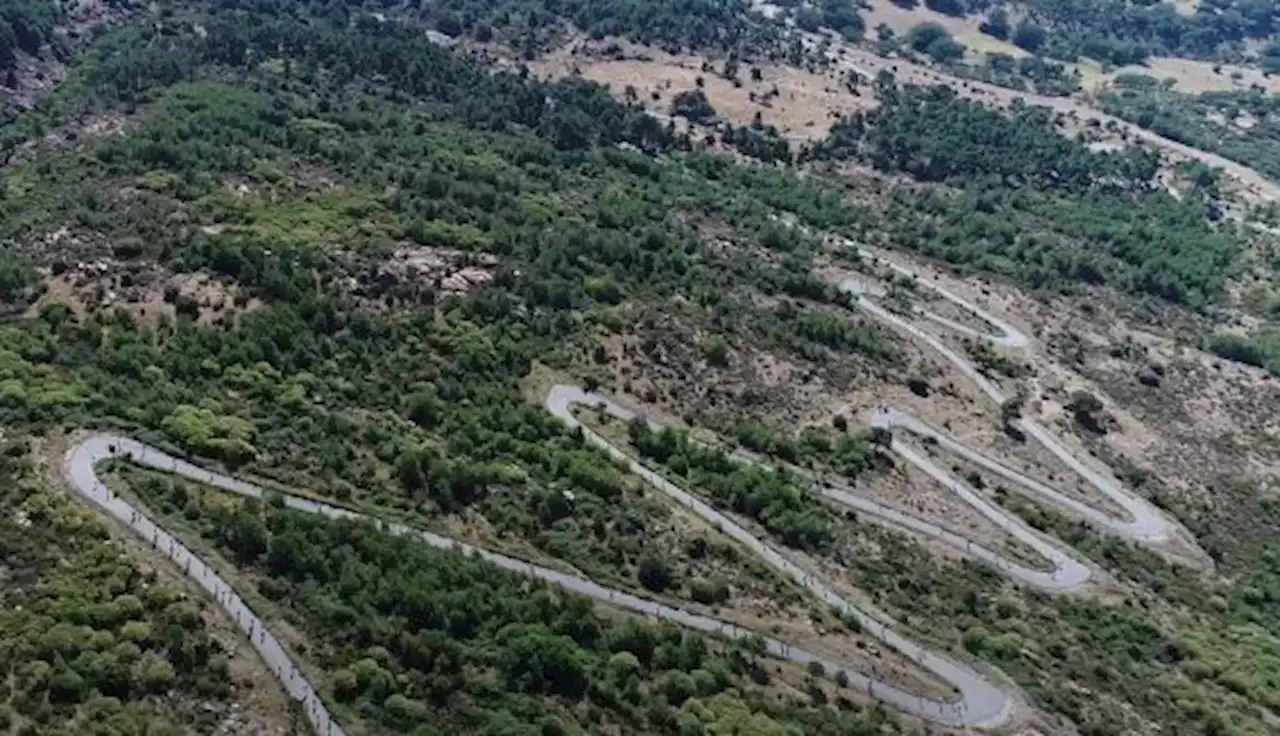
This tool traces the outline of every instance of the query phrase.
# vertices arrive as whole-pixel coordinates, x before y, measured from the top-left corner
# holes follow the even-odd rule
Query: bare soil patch
[[[1012,321],[1035,339],[1024,356],[1015,353],[1032,371],[1005,386],[1018,389],[1026,398],[1022,414],[1035,418],[1079,458],[1098,470],[1111,472],[1136,491],[1156,498],[1173,493],[1191,507],[1214,506],[1226,485],[1265,488],[1280,482],[1280,415],[1260,408],[1280,406],[1280,382],[1262,370],[1222,360],[1197,348],[1199,336],[1221,324],[1242,319],[1229,309],[1211,319],[1165,304],[1153,304],[1101,290],[1040,302],[1009,285],[972,279],[955,279],[944,269],[916,261],[913,268],[967,298]],[[901,391],[892,400],[996,458],[1095,505],[1114,511],[1088,486],[1035,444],[1015,442],[999,429],[998,412],[967,383],[939,365],[946,378],[930,379],[941,389],[927,400]],[[1100,432],[1081,425],[1068,405],[1081,390],[1101,400]],[[1197,565],[1206,561],[1192,540],[1179,538],[1160,551]],[[881,387],[867,388],[872,401],[883,393]]]
[[[958,78],[941,69],[902,59],[881,57],[869,50],[840,41],[831,42],[828,69],[811,71],[782,64],[759,64],[760,79],[756,81],[749,65],[742,65],[735,82],[722,76],[726,62],[693,55],[675,55],[613,39],[594,41],[577,39],[531,63],[530,68],[541,78],[554,79],[577,74],[607,86],[621,99],[633,88],[637,101],[661,119],[671,119],[671,100],[676,93],[695,88],[701,77],[705,93],[722,118],[737,125],[750,124],[757,115],[792,140],[813,140],[824,136],[839,115],[873,108],[876,103],[869,81],[882,71],[891,72],[900,83],[949,86],[963,96],[997,108],[1007,108],[1016,101],[1045,107],[1058,114],[1063,128],[1115,146],[1142,144],[1156,147],[1171,162],[1198,161],[1222,170],[1237,183],[1238,192],[1247,203],[1280,201],[1280,186],[1246,165],[1183,144],[1097,110],[1086,96],[1055,97],[1006,88],[985,82]],[[1220,74],[1202,62],[1158,58],[1138,70],[1158,77],[1173,76],[1186,90],[1232,89],[1256,83],[1271,91],[1280,91],[1280,78],[1264,80],[1256,70],[1223,66]],[[870,28],[882,21],[901,31],[926,20],[946,26],[972,50],[1015,54],[1021,50],[977,32],[978,19],[956,19],[921,8],[905,11],[887,0],[874,0],[869,11]],[[1086,61],[1076,65],[1087,90],[1103,86],[1124,70],[1107,71]],[[848,72],[855,71],[864,83],[846,87]],[[812,47],[818,45],[818,37],[808,39]],[[1234,72],[1240,72],[1239,81],[1231,79]]]
[[[63,227],[26,245],[25,249],[39,265],[44,278],[45,294],[28,309],[28,317],[37,314],[47,304],[55,301],[65,305],[78,315],[99,310],[124,309],[145,323],[154,323],[162,316],[175,317],[181,308],[201,325],[212,323],[221,316],[252,311],[262,306],[260,300],[243,295],[233,281],[208,272],[174,273],[157,262],[129,256],[129,244],[112,243],[97,233],[72,231]]]
[[[14,152],[11,161],[28,160],[43,152],[68,149],[88,139],[101,138],[119,135],[123,133],[145,113],[140,112],[127,116],[116,111],[92,111],[58,126],[41,137],[27,141],[18,146]]]
[[[1194,16],[1200,6],[1198,0],[1173,0],[1174,9],[1179,13],[1186,16]]]
[[[1164,486],[1199,503],[1213,503],[1215,491],[1227,477],[1262,486],[1280,481],[1280,414],[1262,407],[1280,407],[1280,382],[1262,370],[1219,359],[1182,340],[1172,329],[1110,317],[1100,319],[1096,308],[1065,298],[1042,309],[1051,370],[1083,376],[1104,395],[1115,397],[1122,406],[1107,406],[1122,429],[1098,440],[1112,452],[1130,459]]]
[[[452,249],[406,244],[401,244],[394,251],[390,260],[384,263],[378,276],[385,279],[414,281],[432,286],[444,295],[460,295],[491,281],[498,262],[497,256],[486,253],[470,253]]]
[[[935,523],[973,542],[1017,560],[1030,567],[1048,569],[1048,562],[1032,550],[1011,537],[993,523],[970,506],[956,499],[950,491],[913,467],[902,464],[891,474],[877,475],[857,484],[859,489],[873,497],[911,511],[914,515]],[[945,558],[973,560],[970,555],[926,536],[904,531],[933,553]],[[945,457],[936,460],[941,467],[950,467]]]
[[[1098,372],[1059,360],[1059,349],[1074,342],[1053,326],[1072,310],[1061,302],[1046,304],[1033,300],[1014,287],[997,283],[957,279],[925,262],[911,265],[926,278],[935,279],[950,290],[1011,321],[1036,339],[1026,351],[1008,353],[1031,370],[1014,381],[1005,380],[1006,394],[1016,390],[1026,397],[1023,414],[1035,418],[1078,458],[1102,473],[1115,473],[1121,464],[1149,473],[1157,484],[1201,499],[1216,479],[1241,460],[1239,443],[1210,460],[1204,445],[1224,445],[1223,439],[1246,435],[1265,448],[1246,455],[1245,463],[1255,468],[1275,467],[1280,453],[1280,422],[1269,415],[1232,425],[1236,415],[1247,411],[1247,404],[1226,402],[1222,394],[1243,394],[1253,401],[1280,402],[1280,389],[1259,370],[1243,371],[1252,377],[1253,391],[1248,394],[1238,381],[1207,396],[1188,386],[1184,414],[1189,415],[1207,401],[1218,408],[1223,435],[1208,443],[1188,432],[1170,432],[1168,420],[1144,421],[1128,411],[1128,391],[1113,396],[1108,390],[1116,384],[1096,380]],[[1036,443],[1017,441],[1001,430],[998,410],[968,382],[923,347],[912,365],[932,360],[941,372],[932,382],[938,390],[926,398],[907,391],[872,385],[850,397],[849,414],[886,402],[909,411],[1007,465],[1090,504],[1117,515],[1120,510]],[[1099,328],[1128,336],[1133,330],[1118,313],[1101,317],[1094,308],[1089,314],[1075,313],[1079,326],[1091,333],[1091,342],[1097,351],[1112,355],[1122,338],[1096,334]],[[1078,390],[1088,392],[1103,402],[1099,417],[1105,432],[1096,433],[1082,426],[1067,407]],[[1191,540],[1175,540],[1166,551],[1182,560],[1203,561]],[[1127,379],[1132,385],[1145,366],[1129,366]],[[952,508],[940,507],[947,520],[960,518],[952,500]],[[1072,303],[1097,305],[1099,300],[1079,297]],[[960,476],[973,470],[960,463],[953,463]],[[938,333],[945,341],[955,340],[945,333]],[[1190,465],[1202,465],[1192,474]]]

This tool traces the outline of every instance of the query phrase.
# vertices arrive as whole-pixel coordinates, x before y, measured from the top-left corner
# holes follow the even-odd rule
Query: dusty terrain
[[[261,305],[259,300],[241,295],[234,283],[207,273],[174,273],[156,263],[131,258],[126,244],[113,244],[95,233],[73,232],[65,228],[51,234],[32,247],[43,252],[39,262],[49,262],[51,253],[57,257],[53,263],[44,267],[46,294],[27,311],[34,315],[47,304],[55,301],[65,305],[78,315],[101,309],[123,308],[144,322],[153,323],[163,316],[174,318],[181,307],[200,324],[209,324],[221,315],[255,310]]]
[[[980,61],[980,55],[987,53],[1002,53],[1017,57],[1028,56],[1027,52],[1013,44],[981,33],[979,27],[982,21],[980,16],[960,18],[936,12],[922,5],[909,10],[886,0],[869,0],[863,15],[869,34],[873,36],[877,27],[883,24],[892,29],[898,37],[905,36],[913,26],[926,22],[935,23],[946,29],[956,41],[964,45],[967,51],[967,61],[973,62]]]
[[[416,283],[433,289],[444,295],[462,295],[479,286],[489,283],[500,260],[496,256],[486,253],[469,253],[453,249],[400,243],[393,251],[390,258],[379,269],[378,277],[380,281],[395,282],[401,281]]]
[[[1280,92],[1280,77],[1271,76],[1252,66],[1165,57],[1153,57],[1144,65],[1107,68],[1088,58],[1065,66],[1078,72],[1086,91],[1096,90],[1123,74],[1142,74],[1161,79],[1172,79],[1179,91],[1194,93],[1209,91],[1242,90],[1257,86],[1270,93]],[[1018,57],[1029,56],[1028,52],[1014,44],[980,33],[981,16],[958,18],[933,11],[920,4],[912,9],[905,9],[887,0],[870,0],[863,14],[871,34],[882,22],[902,37],[914,26],[925,22],[936,23],[946,29],[967,51],[966,62],[979,63],[984,53],[1000,53]],[[1195,3],[1185,0],[1178,5],[1180,10],[1191,13]]]
[[[1043,338],[1057,360],[1050,380],[1063,380],[1077,371],[1088,376],[1101,391],[1123,402],[1129,412],[1109,405],[1107,410],[1118,422],[1119,431],[1109,432],[1103,441],[1113,451],[1136,460],[1171,488],[1212,503],[1214,486],[1227,477],[1246,477],[1261,485],[1280,481],[1280,415],[1261,408],[1280,406],[1280,381],[1259,369],[1219,359],[1147,326],[1101,322],[1079,303],[1044,306]]]
[[[1062,439],[1096,455],[1095,448],[1106,447],[1118,456],[1126,456],[1186,492],[1208,493],[1215,478],[1240,459],[1252,468],[1272,467],[1280,455],[1280,418],[1256,407],[1280,405],[1280,382],[1262,370],[1220,359],[1186,343],[1186,328],[1203,319],[1164,304],[1155,320],[1138,310],[1127,311],[1099,295],[1061,297],[1048,302],[1037,301],[1012,286],[980,280],[960,280],[927,265],[921,270],[930,271],[947,287],[1029,329],[1035,339],[1033,373],[1022,380],[1029,410]],[[1075,391],[1089,391],[1103,401],[1106,433],[1098,437],[1081,428],[1062,407]],[[1145,388],[1145,403],[1166,405],[1169,419],[1180,416],[1183,422],[1140,420],[1130,410],[1129,401],[1138,395]],[[1238,438],[1236,458],[1207,456],[1206,435],[1219,439],[1226,435]],[[1110,394],[1123,383],[1125,390]]]
[[[1122,74],[1142,74],[1161,80],[1174,79],[1174,88],[1181,92],[1196,93],[1214,91],[1246,90],[1256,87],[1270,94],[1280,93],[1280,77],[1265,74],[1255,67],[1227,64],[1217,64],[1205,61],[1162,57],[1154,57],[1144,66],[1127,66],[1104,72],[1099,70],[1093,73],[1086,71],[1087,64],[1078,64],[1087,89],[1097,89]]]

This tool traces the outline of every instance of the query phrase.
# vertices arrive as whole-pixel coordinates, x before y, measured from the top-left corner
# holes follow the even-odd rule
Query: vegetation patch
[[[34,466],[31,437],[9,433],[0,444],[0,493],[5,511],[0,520],[0,548],[4,553],[0,573],[0,649],[5,677],[0,714],[0,727],[16,732],[212,733],[220,727],[261,728],[286,713],[241,713],[242,704],[254,687],[275,687],[264,679],[253,683],[232,668],[237,653],[228,649],[198,604],[113,542],[106,527],[64,496],[47,489]]]
[[[1155,185],[1159,158],[1139,148],[1117,153],[1099,152],[1058,132],[1050,113],[1042,108],[1016,107],[1009,116],[960,97],[945,87],[896,87],[888,76],[879,79],[881,106],[870,113],[853,115],[836,125],[827,139],[809,149],[810,158],[865,158],[880,170],[906,172],[922,182],[967,182],[960,192],[925,189],[898,193],[889,218],[901,224],[892,237],[897,243],[946,260],[990,270],[1038,288],[1072,282],[1104,284],[1198,307],[1218,298],[1242,248],[1236,238],[1211,226],[1203,203],[1176,199]]]
[[[941,91],[879,83],[880,109],[840,122],[834,135],[809,149],[801,177],[764,125],[729,133],[740,153],[717,156],[699,139],[646,113],[642,103],[578,78],[547,82],[450,53],[427,29],[540,47],[567,23],[638,39],[646,22],[671,45],[752,45],[756,15],[721,23],[741,6],[466,6],[451,2],[417,10],[321,6],[187,7],[111,33],[80,60],[63,90],[4,129],[5,147],[17,147],[84,114],[134,115],[120,134],[30,151],[0,170],[0,284],[7,314],[0,331],[0,422],[13,433],[105,426],[289,488],[315,488],[342,503],[443,530],[614,584],[727,609],[747,594],[792,602],[749,562],[735,567],[704,530],[691,530],[577,433],[566,431],[521,389],[536,364],[570,378],[608,380],[612,357],[632,346],[677,386],[755,365],[784,382],[867,396],[904,381],[922,402],[947,390],[945,380],[917,376],[902,342],[848,314],[848,302],[814,273],[834,254],[818,233],[870,237],[1047,290],[1103,289],[1208,308],[1227,294],[1239,247],[1202,198],[1179,201],[1161,191],[1154,155],[1103,153],[1057,134],[1052,117],[1026,109],[994,114]],[[880,710],[857,707],[815,676],[784,689],[753,646],[736,648],[597,611],[575,596],[358,526],[158,486],[149,499],[190,521],[306,639],[341,714],[380,732],[509,732],[532,724],[546,732],[900,732]],[[1038,509],[1037,523],[1116,574],[1120,588],[1107,602],[1042,597],[971,566],[939,562],[897,534],[845,518],[811,497],[800,475],[750,470],[679,435],[637,432],[637,444],[668,471],[697,479],[721,503],[843,571],[909,630],[998,666],[1022,686],[1035,706],[1092,733],[1185,729],[1266,733],[1277,616],[1270,493],[1224,485],[1217,507],[1177,508],[1238,584],[1198,579]],[[805,432],[767,416],[773,387],[743,384],[718,395],[715,430],[766,456],[857,480],[878,466],[867,439],[830,419]],[[118,302],[65,293],[62,280],[110,258],[104,290],[147,273],[206,279],[238,308],[213,310],[180,289],[163,318],[147,319]],[[74,556],[72,568],[40,567],[109,613],[118,595],[137,595],[145,610],[108,626],[112,637],[134,620],[165,632],[175,623],[134,591],[132,573],[75,578],[96,565]],[[138,711],[208,686],[186,666],[194,625],[148,649],[174,669],[166,694],[120,689],[120,709]],[[101,648],[49,660],[49,685],[92,701],[93,683]],[[15,681],[36,694],[13,712],[76,729],[82,706],[30,687],[16,651]],[[825,176],[867,162],[895,185],[860,203]],[[806,25],[858,32],[857,12],[846,2],[796,10]],[[1033,376],[991,354],[988,371]],[[38,538],[44,550],[95,535]],[[1102,429],[1105,418],[1082,402],[1075,408]],[[50,631],[49,621],[26,618],[19,629]],[[210,646],[199,671],[216,677]],[[198,731],[174,706],[172,724]],[[466,287],[445,283],[469,268]]]

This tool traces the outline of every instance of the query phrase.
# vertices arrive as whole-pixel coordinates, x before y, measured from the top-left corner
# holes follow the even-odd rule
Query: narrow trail
[[[1085,519],[1102,530],[1137,542],[1158,543],[1180,534],[1182,529],[1114,479],[1089,468],[1034,421],[1018,418],[1014,424],[1125,511],[1125,518],[1114,517],[983,454],[900,410],[883,406],[872,415],[871,424],[894,433],[890,449],[943,485],[1015,539],[1029,546],[1053,565],[1050,571],[1031,568],[910,512],[867,497],[851,488],[821,486],[814,489],[828,500],[952,546],[1026,584],[1055,593],[1084,588],[1094,571],[1055,541],[1042,536],[933,463],[927,456],[899,440],[897,432],[908,432],[1008,480],[1020,492]],[[827,673],[845,672],[850,686],[907,713],[941,725],[988,729],[1007,724],[1019,702],[1016,689],[943,653],[929,649],[895,631],[892,623],[862,610],[766,542],[691,493],[669,481],[582,424],[573,415],[573,406],[597,407],[624,421],[636,414],[598,395],[574,386],[557,385],[547,394],[546,409],[657,489],[713,525],[811,593],[816,599],[858,621],[864,631],[955,688],[955,699],[930,699],[901,689],[882,679],[771,637],[763,637],[768,654],[802,664],[819,663]],[[259,486],[205,469],[132,439],[97,433],[77,442],[67,452],[61,470],[76,493],[134,531],[196,580],[233,618],[303,712],[319,736],[345,736],[309,682],[277,640],[224,579],[142,511],[108,490],[96,474],[96,464],[114,456],[240,495],[261,498],[267,492]],[[583,577],[536,565],[447,537],[303,497],[284,494],[286,507],[331,518],[370,521],[391,534],[411,537],[434,547],[474,555],[506,570],[534,577],[617,607],[731,639],[758,635],[733,624],[605,586]],[[1006,396],[971,363],[917,324],[925,321],[1009,349],[1025,349],[1031,341],[1013,326],[938,285],[916,281],[995,327],[990,334],[921,309],[909,319],[884,309],[856,279],[840,285],[866,313],[928,345],[978,386],[998,406]],[[914,277],[912,270],[890,263],[897,272]]]

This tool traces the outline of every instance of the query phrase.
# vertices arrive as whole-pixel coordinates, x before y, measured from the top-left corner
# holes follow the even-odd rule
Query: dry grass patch
[[[794,141],[821,139],[839,115],[875,108],[876,102],[869,84],[846,89],[846,76],[851,70],[870,81],[881,71],[891,72],[900,84],[951,86],[960,95],[996,108],[1007,108],[1016,101],[1044,107],[1062,116],[1064,130],[1075,133],[1087,130],[1113,145],[1143,144],[1157,147],[1170,163],[1195,160],[1224,171],[1237,185],[1237,192],[1246,203],[1280,201],[1280,186],[1246,165],[1179,143],[1098,110],[1085,96],[1057,97],[1014,90],[985,82],[963,79],[923,63],[881,57],[869,50],[836,40],[831,45],[829,69],[819,72],[778,64],[759,65],[760,80],[753,79],[752,67],[744,63],[735,82],[722,76],[726,62],[695,55],[676,55],[611,39],[592,41],[576,39],[529,65],[542,80],[577,75],[607,86],[621,98],[630,86],[646,109],[662,119],[671,119],[671,99],[679,92],[695,88],[701,77],[706,95],[722,119],[740,125],[750,124],[757,116]],[[1224,65],[1219,75],[1210,63],[1172,59],[1153,59],[1148,67],[1129,69],[1159,77],[1173,76],[1183,90],[1242,89],[1256,82],[1271,91],[1280,92],[1280,79],[1264,79],[1258,71]],[[882,21],[903,32],[919,22],[934,21],[946,27],[973,52],[995,52],[1026,55],[1022,50],[977,32],[978,18],[957,19],[922,8],[906,11],[885,0],[874,0],[867,18],[870,29]],[[1086,60],[1074,65],[1086,90],[1099,89],[1125,70],[1108,71]],[[1238,70],[1240,82],[1230,78]]]
[[[41,298],[27,310],[27,316],[35,316],[47,303],[58,302],[70,308],[78,317],[97,310],[123,309],[145,323],[154,324],[161,316],[176,317],[180,311],[202,325],[210,324],[222,315],[252,311],[262,307],[261,301],[244,294],[232,280],[205,271],[182,273],[172,271],[159,263],[139,256],[136,244],[113,242],[98,232],[72,230],[65,227],[21,244],[18,249],[38,264],[44,279],[44,292]]]
[[[629,87],[634,88],[642,105],[659,118],[669,118],[672,100],[677,93],[695,88],[701,78],[705,93],[721,118],[737,125],[750,125],[758,113],[763,123],[775,125],[785,136],[794,140],[817,140],[828,132],[837,115],[871,107],[875,102],[866,92],[857,97],[846,90],[839,72],[816,73],[781,64],[741,65],[736,82],[724,77],[725,61],[708,61],[701,56],[668,54],[658,50],[608,39],[600,41],[574,41],[530,64],[531,68],[541,79],[556,79],[576,74],[609,87],[620,98]],[[759,79],[755,79],[752,69],[759,69]]]
[[[1035,339],[1027,350],[1008,353],[1031,371],[1016,380],[1000,379],[1006,394],[1018,390],[1027,398],[1023,414],[1035,418],[1077,457],[1099,471],[1112,471],[1125,462],[1152,475],[1148,487],[1162,487],[1196,501],[1207,498],[1221,477],[1259,469],[1280,467],[1280,421],[1248,408],[1280,403],[1280,387],[1259,370],[1229,365],[1166,337],[1142,332],[1127,322],[1135,317],[1098,306],[1106,303],[1096,295],[1042,303],[1008,285],[961,280],[927,264],[912,264],[920,274],[1008,319]],[[908,362],[930,378],[935,390],[927,399],[895,386],[871,384],[850,395],[844,413],[854,417],[884,403],[901,408],[1008,465],[1114,515],[1121,511],[1036,443],[1015,441],[1000,429],[999,410],[937,355],[916,345]],[[1077,391],[1085,391],[1102,400],[1104,434],[1094,434],[1078,424],[1068,406]],[[927,487],[921,497],[925,512],[956,522],[962,518],[957,502]],[[1195,563],[1203,556],[1190,540],[1175,540],[1160,551]],[[1139,335],[1164,346],[1147,354],[1117,358]],[[1138,377],[1151,373],[1148,363],[1163,366],[1166,390],[1142,385]],[[955,463],[944,455],[940,464],[949,470]],[[947,342],[954,341],[947,333],[938,333]]]
[[[1045,358],[1046,371],[1082,376],[1121,404],[1107,407],[1121,427],[1100,440],[1107,447],[1149,471],[1161,485],[1198,503],[1211,503],[1223,478],[1242,478],[1260,486],[1280,480],[1280,417],[1262,407],[1280,406],[1280,383],[1262,370],[1215,358],[1155,326],[1135,323],[1110,313],[1099,317],[1098,307],[1083,308],[1073,300],[1063,299],[1043,310],[1048,354]]]
[[[28,310],[30,315],[37,314],[44,304],[54,301],[64,303],[79,317],[92,310],[119,308],[131,313],[142,322],[153,324],[163,316],[176,318],[180,304],[186,304],[199,325],[212,324],[221,314],[249,312],[261,308],[262,304],[257,298],[241,298],[235,284],[206,273],[170,273],[156,264],[123,264],[106,259],[85,263],[78,263],[59,274],[47,276],[45,296]]]
[[[84,141],[121,135],[140,119],[144,113],[140,112],[127,116],[116,111],[96,111],[85,113],[76,119],[70,120],[39,137],[33,138],[19,145],[14,152],[11,162],[26,161],[32,160],[39,154],[70,149]]]
[[[936,23],[948,31],[956,41],[965,46],[971,61],[985,53],[1002,53],[1017,57],[1027,56],[1028,52],[1015,45],[982,33],[979,29],[983,17],[977,15],[964,18],[959,18],[934,11],[922,5],[908,10],[887,0],[870,0],[862,14],[867,28],[873,31],[881,24],[888,25],[898,36],[903,36],[914,26],[924,23]]]
[[[1095,90],[1104,87],[1121,74],[1139,74],[1153,77],[1160,80],[1173,79],[1175,89],[1182,92],[1195,93],[1238,90],[1243,91],[1256,86],[1271,94],[1280,93],[1280,77],[1266,75],[1258,68],[1196,60],[1162,57],[1153,57],[1146,64],[1121,67],[1111,71],[1091,74],[1083,83],[1086,89]]]

